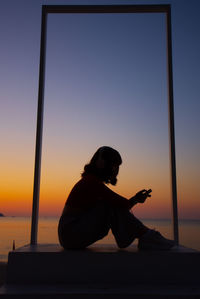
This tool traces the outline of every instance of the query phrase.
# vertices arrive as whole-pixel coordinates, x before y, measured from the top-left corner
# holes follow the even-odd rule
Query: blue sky
[[[44,177],[50,172],[52,180],[64,181],[69,175],[61,175],[72,161],[74,168],[69,167],[69,172],[74,178],[78,178],[83,166],[99,145],[106,144],[116,147],[121,153],[124,161],[120,176],[122,183],[116,189],[128,194],[127,186],[133,184],[133,190],[151,182],[154,186],[156,180],[161,187],[165,185],[166,201],[170,196],[168,138],[168,121],[167,102],[165,22],[163,15],[152,15],[118,16],[110,15],[98,16],[49,16],[48,25],[47,64],[45,107],[42,181],[45,186],[51,183]],[[28,1],[5,1],[1,0],[0,33],[1,39],[0,70],[1,128],[2,152],[1,157],[3,190],[8,193],[9,185],[15,182],[17,173],[21,173],[17,179],[17,184],[22,187],[25,175],[28,179],[28,197],[31,197],[33,176],[39,61],[41,4],[142,4],[171,3],[172,7],[174,95],[178,193],[180,215],[195,218],[199,217],[199,194],[198,183],[200,175],[199,166],[200,138],[199,139],[200,83],[200,27],[199,14],[200,4],[198,0],[144,1]]]

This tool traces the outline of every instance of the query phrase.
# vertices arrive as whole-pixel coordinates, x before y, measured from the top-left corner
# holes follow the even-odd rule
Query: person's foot
[[[175,246],[175,242],[164,237],[157,231],[150,229],[146,232],[146,233],[139,238],[138,243],[138,249],[143,250],[168,250]]]

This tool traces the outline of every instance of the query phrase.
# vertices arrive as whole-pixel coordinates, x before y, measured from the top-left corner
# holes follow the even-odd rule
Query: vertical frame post
[[[170,146],[171,178],[172,196],[173,218],[173,229],[174,239],[177,246],[179,243],[178,219],[177,197],[177,192],[176,171],[176,167],[175,146],[175,138],[174,119],[173,86],[173,78],[172,57],[172,44],[171,23],[171,10],[170,5],[169,7],[166,14],[167,36],[167,49],[168,71],[168,98],[169,120],[169,132]]]
[[[32,214],[31,237],[31,245],[37,244],[38,221],[39,209],[39,203],[40,183],[41,165],[42,143],[43,123],[44,101],[44,91],[45,73],[46,39],[47,19],[47,15],[45,10],[43,6],[42,11],[41,32],[40,55],[39,81],[38,98],[37,122],[36,140],[35,155],[35,165],[34,178],[33,197]]]

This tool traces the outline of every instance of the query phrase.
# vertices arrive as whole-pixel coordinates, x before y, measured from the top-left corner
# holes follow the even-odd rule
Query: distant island
[[[0,217],[4,217],[6,216],[2,213],[0,213]]]

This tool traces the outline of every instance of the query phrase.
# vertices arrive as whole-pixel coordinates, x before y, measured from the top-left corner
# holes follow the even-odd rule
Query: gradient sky
[[[40,215],[60,215],[67,196],[74,183],[79,179],[84,166],[99,146],[108,144],[121,152],[123,163],[120,170],[118,185],[112,189],[129,198],[142,188],[153,188],[152,198],[146,203],[136,208],[135,212],[137,216],[149,218],[171,218],[171,201],[169,159],[167,87],[166,68],[165,18],[163,14],[97,15],[63,15],[49,15],[48,26],[44,125],[40,209]],[[0,97],[1,101],[0,118],[1,153],[0,158],[1,171],[0,186],[0,212],[9,215],[31,215],[34,163],[34,156],[37,104],[40,34],[41,4],[142,4],[171,3],[172,8],[174,91],[177,173],[178,201],[179,214],[180,218],[200,218],[200,192],[198,186],[200,174],[199,167],[200,139],[199,133],[200,121],[198,116],[200,109],[200,27],[199,14],[200,4],[199,0],[143,1],[57,1],[23,0],[1,1],[0,22],[1,50],[0,55]]]

